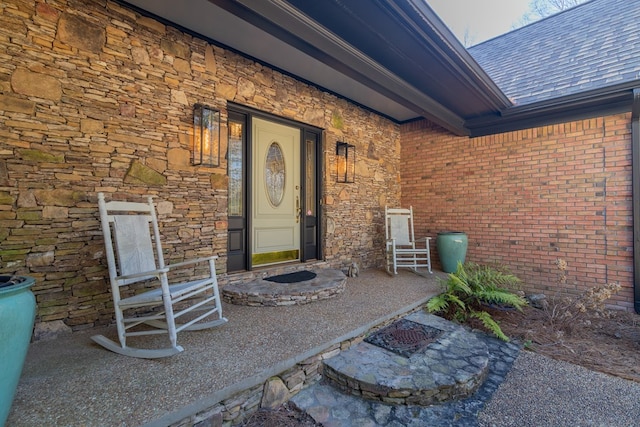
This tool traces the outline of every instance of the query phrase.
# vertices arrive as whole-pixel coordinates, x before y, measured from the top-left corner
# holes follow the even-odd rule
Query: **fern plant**
[[[514,293],[521,281],[515,276],[502,269],[470,263],[462,265],[459,261],[456,272],[449,274],[447,280],[441,280],[444,287],[444,291],[429,300],[426,307],[430,313],[440,314],[447,319],[463,323],[467,322],[471,318],[478,319],[486,329],[502,340],[509,341],[509,339],[503,332],[499,325],[488,312],[483,309],[486,305],[498,305],[504,307],[512,307],[521,311],[528,304],[524,298]]]

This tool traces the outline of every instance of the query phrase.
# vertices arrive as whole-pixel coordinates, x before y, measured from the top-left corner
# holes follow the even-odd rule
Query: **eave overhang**
[[[514,105],[490,78],[432,10],[424,0],[276,0],[191,0],[187,4],[170,0],[116,0],[158,20],[263,64],[386,117],[400,124],[424,118],[457,135],[482,136],[632,110],[633,90],[639,82],[635,81],[581,93],[524,105]]]
[[[640,86],[640,80],[633,81],[566,96],[520,106],[516,106],[503,110],[499,114],[487,115],[468,120],[464,123],[470,132],[470,136],[480,136],[500,133],[594,117],[631,111],[634,101],[634,89]]]
[[[469,135],[469,130],[464,126],[467,118],[501,111],[509,106],[510,102],[423,0],[354,0],[347,2],[336,0],[311,1],[299,0],[191,0],[188,5],[170,0],[129,0],[120,2],[152,17],[252,59],[356,103],[400,123],[425,118],[458,135]]]
[[[417,89],[408,81],[390,71],[385,65],[376,61],[341,38],[288,2],[283,0],[256,1],[252,0],[209,0],[213,3],[237,16],[241,16],[245,21],[270,34],[307,56],[323,63],[344,76],[361,84],[381,95],[411,110],[420,116],[427,117],[439,125],[457,133],[468,133],[464,127],[464,118],[434,99],[429,94]],[[310,5],[315,2],[303,2],[301,6]],[[332,19],[330,12],[325,18]],[[323,2],[323,10],[328,9]],[[355,98],[352,94],[346,98]]]

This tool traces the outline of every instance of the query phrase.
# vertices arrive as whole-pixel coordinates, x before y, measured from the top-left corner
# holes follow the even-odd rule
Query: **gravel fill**
[[[514,363],[506,378],[478,416],[478,422],[481,427],[572,426],[614,426],[619,427],[640,425],[640,383],[589,370],[580,366],[556,360],[528,351],[522,351]]]

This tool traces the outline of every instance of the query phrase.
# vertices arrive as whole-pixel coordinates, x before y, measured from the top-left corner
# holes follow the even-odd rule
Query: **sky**
[[[530,0],[425,0],[428,4],[460,40],[465,45],[465,29],[468,28],[471,43],[466,43],[470,45],[477,44],[483,41],[508,32],[513,29],[514,24],[518,23],[522,17],[529,9]]]

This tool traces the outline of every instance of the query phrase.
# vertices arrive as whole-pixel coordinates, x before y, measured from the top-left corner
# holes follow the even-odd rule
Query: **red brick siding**
[[[630,115],[622,114],[476,138],[458,137],[424,121],[404,125],[402,129],[401,178],[403,206],[413,205],[416,212],[416,233],[434,236],[434,262],[439,264],[435,241],[436,233],[445,230],[465,231],[470,239],[467,260],[482,263],[496,263],[507,266],[525,282],[525,291],[553,294],[560,289],[555,261],[559,258],[568,262],[567,281],[561,291],[568,293],[577,293],[593,286],[618,281],[624,288],[611,302],[623,308],[632,308],[632,248],[631,131]]]

